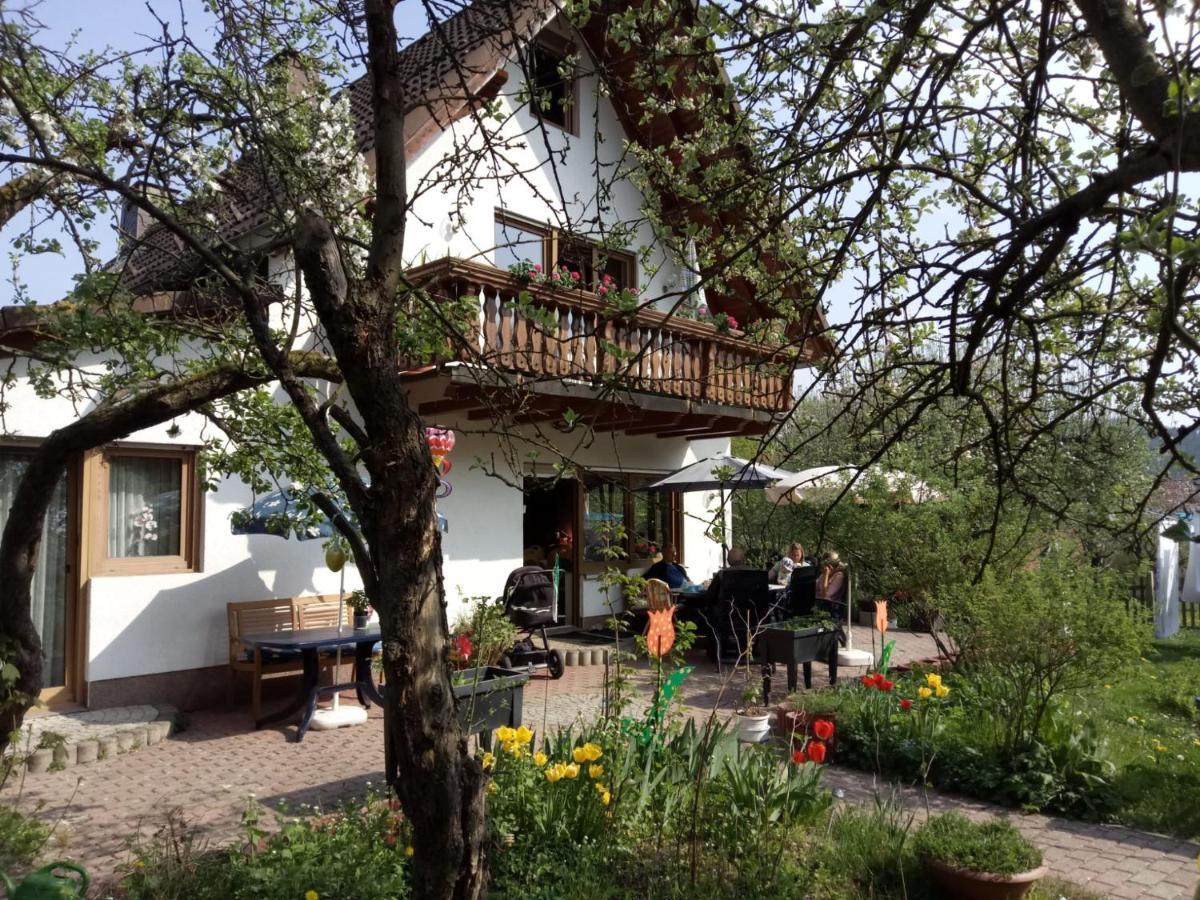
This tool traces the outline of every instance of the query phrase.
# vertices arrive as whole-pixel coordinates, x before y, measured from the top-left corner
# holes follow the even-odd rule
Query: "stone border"
[[[156,705],[158,714],[155,720],[142,724],[125,727],[103,734],[97,738],[87,738],[71,743],[64,743],[56,747],[39,749],[29,754],[25,761],[25,770],[32,775],[55,769],[66,769],[90,763],[159,743],[168,738],[174,732],[174,721],[178,711],[171,705]]]

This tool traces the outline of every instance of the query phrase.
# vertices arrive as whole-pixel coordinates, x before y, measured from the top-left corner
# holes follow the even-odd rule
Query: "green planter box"
[[[756,640],[756,649],[759,660],[764,664],[764,703],[770,703],[771,665],[780,664],[787,666],[789,694],[798,688],[797,668],[803,667],[805,688],[812,688],[812,662],[823,662],[828,665],[830,676],[830,684],[836,684],[838,651],[843,634],[840,627],[831,623],[823,623],[797,626],[790,623],[783,623],[778,625],[766,626]]]
[[[453,690],[457,703],[459,720],[466,734],[489,732],[501,726],[518,727],[522,720],[523,690],[529,679],[529,674],[493,666],[476,669],[466,669],[453,673]]]

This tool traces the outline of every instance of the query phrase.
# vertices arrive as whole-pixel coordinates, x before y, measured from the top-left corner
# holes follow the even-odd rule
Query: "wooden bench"
[[[261,718],[261,695],[263,680],[302,674],[303,669],[301,657],[287,658],[265,657],[259,647],[250,655],[239,639],[241,635],[294,630],[305,628],[334,627],[338,624],[338,595],[314,595],[298,597],[227,603],[230,677],[230,704],[234,702],[238,672],[249,672],[251,676],[251,696],[252,712],[255,719]],[[352,628],[353,611],[346,605],[342,612],[344,626]],[[322,667],[332,667],[335,662],[322,660]]]

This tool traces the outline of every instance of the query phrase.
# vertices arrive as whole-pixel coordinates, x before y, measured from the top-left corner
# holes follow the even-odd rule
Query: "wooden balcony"
[[[810,351],[766,347],[737,333],[721,332],[710,324],[645,308],[626,316],[614,317],[612,309],[589,292],[522,283],[509,273],[487,265],[448,258],[409,271],[408,279],[441,297],[473,300],[476,313],[466,335],[470,347],[450,361],[517,375],[536,389],[552,393],[552,383],[586,384],[606,394],[657,395],[680,403],[649,405],[665,412],[677,411],[670,433],[752,433],[766,429],[774,415],[791,408],[794,366],[808,364]],[[693,423],[691,413],[717,419],[709,429]],[[522,309],[519,302],[523,291],[530,305]],[[636,405],[646,407],[644,396]],[[733,420],[746,422],[741,428]]]

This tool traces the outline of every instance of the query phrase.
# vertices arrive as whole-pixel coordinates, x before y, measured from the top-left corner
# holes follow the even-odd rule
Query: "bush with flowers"
[[[510,273],[523,283],[553,289],[592,290],[597,299],[609,304],[622,313],[632,313],[641,304],[640,291],[637,287],[622,286],[608,273],[602,274],[594,284],[589,284],[583,272],[562,265],[546,269],[540,264],[523,261],[509,267]]]

